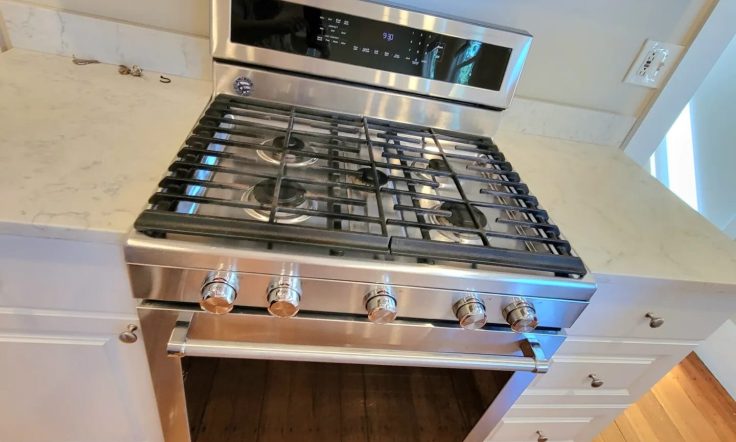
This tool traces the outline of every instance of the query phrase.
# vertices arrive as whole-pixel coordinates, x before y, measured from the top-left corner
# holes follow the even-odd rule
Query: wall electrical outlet
[[[624,80],[627,83],[653,88],[659,88],[669,72],[677,61],[684,48],[683,46],[648,39],[630,69]]]

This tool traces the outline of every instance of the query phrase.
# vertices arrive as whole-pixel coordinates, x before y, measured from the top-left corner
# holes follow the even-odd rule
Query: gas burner
[[[353,183],[369,186],[374,186],[375,182],[375,179],[372,168],[367,167],[365,168],[361,168],[357,170],[358,174],[353,179]],[[388,183],[388,176],[383,172],[379,170],[376,170],[376,174],[378,178],[378,187],[381,187]]]
[[[289,139],[288,148],[293,152],[283,152],[258,150],[257,153],[261,159],[275,165],[279,165],[285,154],[285,164],[291,167],[304,167],[315,163],[319,159],[307,155],[316,152],[301,139],[291,135]],[[282,149],[286,148],[285,144],[286,136],[279,136],[272,139],[264,140],[260,145],[266,145],[278,149]],[[296,153],[292,151],[304,151],[306,154]]]
[[[282,180],[278,198],[276,202],[277,206],[287,208],[293,208],[317,210],[317,202],[307,198],[305,188],[299,184],[288,180]],[[258,183],[244,192],[241,201],[254,204],[256,203],[267,206],[273,204],[273,196],[276,184],[276,179],[270,178]],[[276,211],[276,223],[293,224],[301,223],[311,218],[312,216],[286,212]],[[253,218],[262,221],[269,221],[270,210],[266,209],[255,209],[247,208],[243,210]]]
[[[481,211],[471,205],[469,210],[465,203],[449,202],[444,202],[434,207],[437,210],[449,211],[451,216],[427,215],[428,222],[437,225],[444,226],[470,228],[474,229],[476,228],[471,212],[480,224],[481,229],[487,227],[487,218]],[[451,241],[466,244],[475,244],[479,245],[484,244],[478,234],[443,230],[436,230],[442,236]]]
[[[411,165],[412,167],[428,171],[445,172],[452,172],[443,158],[433,158],[425,162],[414,161]],[[434,180],[441,185],[447,185],[452,182],[452,178],[448,175],[441,175],[423,172],[416,172],[417,175],[423,179],[431,181]]]

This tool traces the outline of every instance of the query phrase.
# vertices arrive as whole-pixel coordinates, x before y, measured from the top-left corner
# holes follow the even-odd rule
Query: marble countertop
[[[207,101],[212,87],[209,82],[176,78],[169,84],[161,84],[157,73],[146,72],[143,78],[118,75],[116,66],[102,65],[75,66],[69,58],[15,50],[0,54],[0,162],[4,169],[0,177],[0,233],[94,241],[121,242]],[[626,275],[676,280],[736,284],[736,245],[615,148],[587,144],[502,130],[495,139],[594,274],[601,275]]]
[[[145,71],[143,77],[122,76],[117,71],[117,66],[103,64],[75,65],[70,58],[13,49],[0,55],[0,165],[0,234],[10,234],[109,242],[119,242],[125,237],[165,169],[211,96],[211,82],[172,77],[169,84],[160,83],[158,73]]]
[[[666,188],[619,149],[501,130],[494,139],[555,222],[591,271],[596,274],[649,277],[675,281],[689,281],[736,284],[736,243]]]

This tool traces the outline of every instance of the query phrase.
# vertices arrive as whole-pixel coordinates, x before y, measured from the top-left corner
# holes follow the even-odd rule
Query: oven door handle
[[[519,343],[523,356],[493,355],[458,353],[413,351],[288,344],[258,343],[236,341],[193,339],[188,337],[191,321],[187,318],[180,318],[176,323],[167,345],[167,354],[172,357],[182,357],[186,356],[312,362],[423,367],[509,371],[521,371],[539,373],[546,373],[549,368],[549,360],[545,358],[539,341],[532,337],[527,337]]]

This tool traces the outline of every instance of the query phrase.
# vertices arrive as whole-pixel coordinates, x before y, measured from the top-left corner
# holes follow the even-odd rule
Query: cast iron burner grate
[[[155,237],[172,233],[329,247],[333,251],[357,250],[389,256],[409,256],[428,262],[447,260],[548,272],[561,276],[583,277],[586,268],[526,186],[490,138],[467,135],[356,116],[337,114],[224,95],[214,98],[149,201],[150,205],[137,219],[135,229]]]

